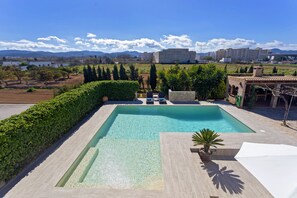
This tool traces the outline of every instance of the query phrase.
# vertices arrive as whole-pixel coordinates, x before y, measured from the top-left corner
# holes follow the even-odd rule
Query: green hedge
[[[104,93],[108,96],[109,100],[118,101],[133,100],[135,97],[135,93],[139,88],[139,84],[135,81],[102,81],[102,84],[104,88]],[[126,83],[129,82],[128,84]]]
[[[81,120],[93,109],[101,104],[103,96],[108,96],[109,100],[133,100],[138,87],[138,82],[126,81],[98,81],[85,84],[78,88],[62,94],[49,101],[39,103],[35,105],[19,115],[13,116],[7,119],[0,121],[0,180],[8,180],[18,173],[21,169],[35,158],[43,151],[51,145],[76,124]]]

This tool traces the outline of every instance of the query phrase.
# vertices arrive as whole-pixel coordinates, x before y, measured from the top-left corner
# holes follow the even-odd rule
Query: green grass
[[[286,75],[292,75],[297,69],[297,65],[289,65],[291,64],[283,65],[274,65],[270,64],[268,65],[264,65],[264,73],[267,74],[271,74],[272,72],[273,67],[276,66],[278,70],[279,75],[280,74],[284,73]],[[250,68],[251,64],[227,64],[227,69],[228,73],[235,73],[235,71],[241,67],[245,68],[246,67]],[[138,70],[140,74],[148,74],[150,69],[150,64],[144,64],[134,63],[135,66]],[[166,70],[175,65],[176,64],[156,64],[157,70],[158,71],[164,69]],[[113,69],[114,64],[101,64],[101,67],[108,68],[112,71]],[[195,64],[180,64],[179,66],[182,68],[186,68],[186,69],[190,67]],[[216,63],[215,63],[217,67],[218,68],[223,70],[226,64]],[[131,64],[124,64],[126,71],[129,70],[129,65]],[[80,71],[82,72],[84,66],[78,66]],[[253,64],[256,66],[259,64]],[[118,68],[119,70],[119,66],[118,64]]]

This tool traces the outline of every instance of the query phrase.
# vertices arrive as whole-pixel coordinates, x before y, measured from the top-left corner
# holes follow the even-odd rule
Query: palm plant
[[[211,146],[216,148],[217,145],[225,145],[220,142],[223,142],[223,139],[218,138],[220,135],[212,130],[208,129],[203,129],[199,131],[201,132],[195,132],[192,137],[192,141],[194,142],[194,146],[201,145],[203,145],[204,148],[203,149],[205,153],[209,153],[209,150]]]

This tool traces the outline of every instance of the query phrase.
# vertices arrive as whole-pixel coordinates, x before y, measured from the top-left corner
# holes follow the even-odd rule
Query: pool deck
[[[216,156],[212,162],[206,163],[202,163],[197,153],[189,151],[193,146],[191,139],[192,133],[161,133],[160,140],[164,185],[164,191],[152,190],[130,189],[124,190],[97,188],[75,188],[55,187],[55,186],[91,139],[110,114],[118,104],[144,104],[142,99],[132,103],[127,102],[109,103],[103,106],[97,111],[91,115],[67,137],[58,144],[52,147],[46,152],[50,153],[43,158],[37,160],[36,164],[29,173],[23,172],[24,176],[16,185],[9,190],[5,197],[208,197],[212,196],[227,197],[272,197],[266,189],[239,163],[231,157],[221,156]],[[242,143],[246,141],[264,143],[280,143],[293,145],[297,146],[297,132],[289,128],[281,126],[279,121],[276,121],[249,111],[243,110],[227,104],[219,104],[219,106],[241,121],[255,131],[255,133],[222,133],[221,136],[224,140],[225,148],[239,149]],[[201,103],[201,105],[214,105],[209,103]]]

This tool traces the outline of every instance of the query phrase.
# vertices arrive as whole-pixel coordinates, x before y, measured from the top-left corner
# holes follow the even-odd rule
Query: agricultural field
[[[35,104],[42,101],[48,100],[54,97],[54,89],[37,89],[32,92],[27,92],[27,90],[25,89],[0,89],[0,104]]]
[[[271,74],[274,66],[278,69],[278,73],[280,74],[284,73],[286,75],[292,75],[296,70],[297,72],[297,65],[273,65],[269,64],[267,65],[263,65],[265,74]],[[227,64],[215,63],[216,67],[220,69],[224,69],[225,65],[227,65],[227,70],[228,74],[235,73],[237,69],[248,67],[248,68],[253,64]],[[141,74],[148,74],[150,69],[150,64],[144,64],[135,63],[133,64],[138,70],[140,75]],[[157,71],[164,69],[166,70],[175,65],[176,64],[156,64]],[[112,72],[114,65],[115,64],[101,64],[100,66],[106,68],[104,69],[109,68]],[[178,65],[182,68],[188,68],[192,66],[194,64],[180,64]],[[129,71],[129,65],[131,64],[124,64],[126,71]],[[84,66],[78,66],[80,72],[82,72]],[[260,65],[258,64],[254,64],[254,66]],[[119,64],[118,67],[119,69]]]
[[[2,86],[5,85],[5,89],[0,89],[0,103],[5,104],[32,104],[37,103],[41,101],[47,100],[52,98],[60,92],[57,92],[67,86],[70,89],[83,83],[84,79],[83,74],[83,70],[84,66],[80,66],[72,67],[67,67],[71,73],[69,73],[69,79],[65,73],[64,76],[59,75],[59,79],[54,79],[54,74],[50,79],[48,76],[44,76],[47,81],[41,81],[39,76],[32,78],[30,74],[31,71],[27,71],[21,82],[16,75],[10,75],[8,79],[6,79],[5,84],[2,81]],[[293,73],[297,71],[297,65],[264,65],[264,74],[271,74],[274,67],[276,67],[278,71],[278,74],[292,75]],[[144,83],[143,85],[146,90],[149,87],[148,82],[149,73],[150,69],[150,64],[144,64],[134,63],[135,68],[138,69],[138,73],[143,77]],[[242,68],[248,67],[249,68],[251,64],[223,64],[215,63],[217,68],[224,70],[226,65],[227,65],[227,72],[230,74],[234,73]],[[176,64],[156,64],[157,72],[164,69],[166,70],[174,66]],[[103,68],[113,70],[114,64],[101,64],[100,67]],[[179,64],[180,68],[185,68],[187,69],[194,64]],[[127,74],[130,74],[129,65],[131,64],[124,64]],[[27,92],[29,87],[35,87],[35,90],[32,92]],[[53,74],[58,70],[52,70]],[[73,72],[75,67],[77,72]],[[63,90],[67,92],[67,89]]]

